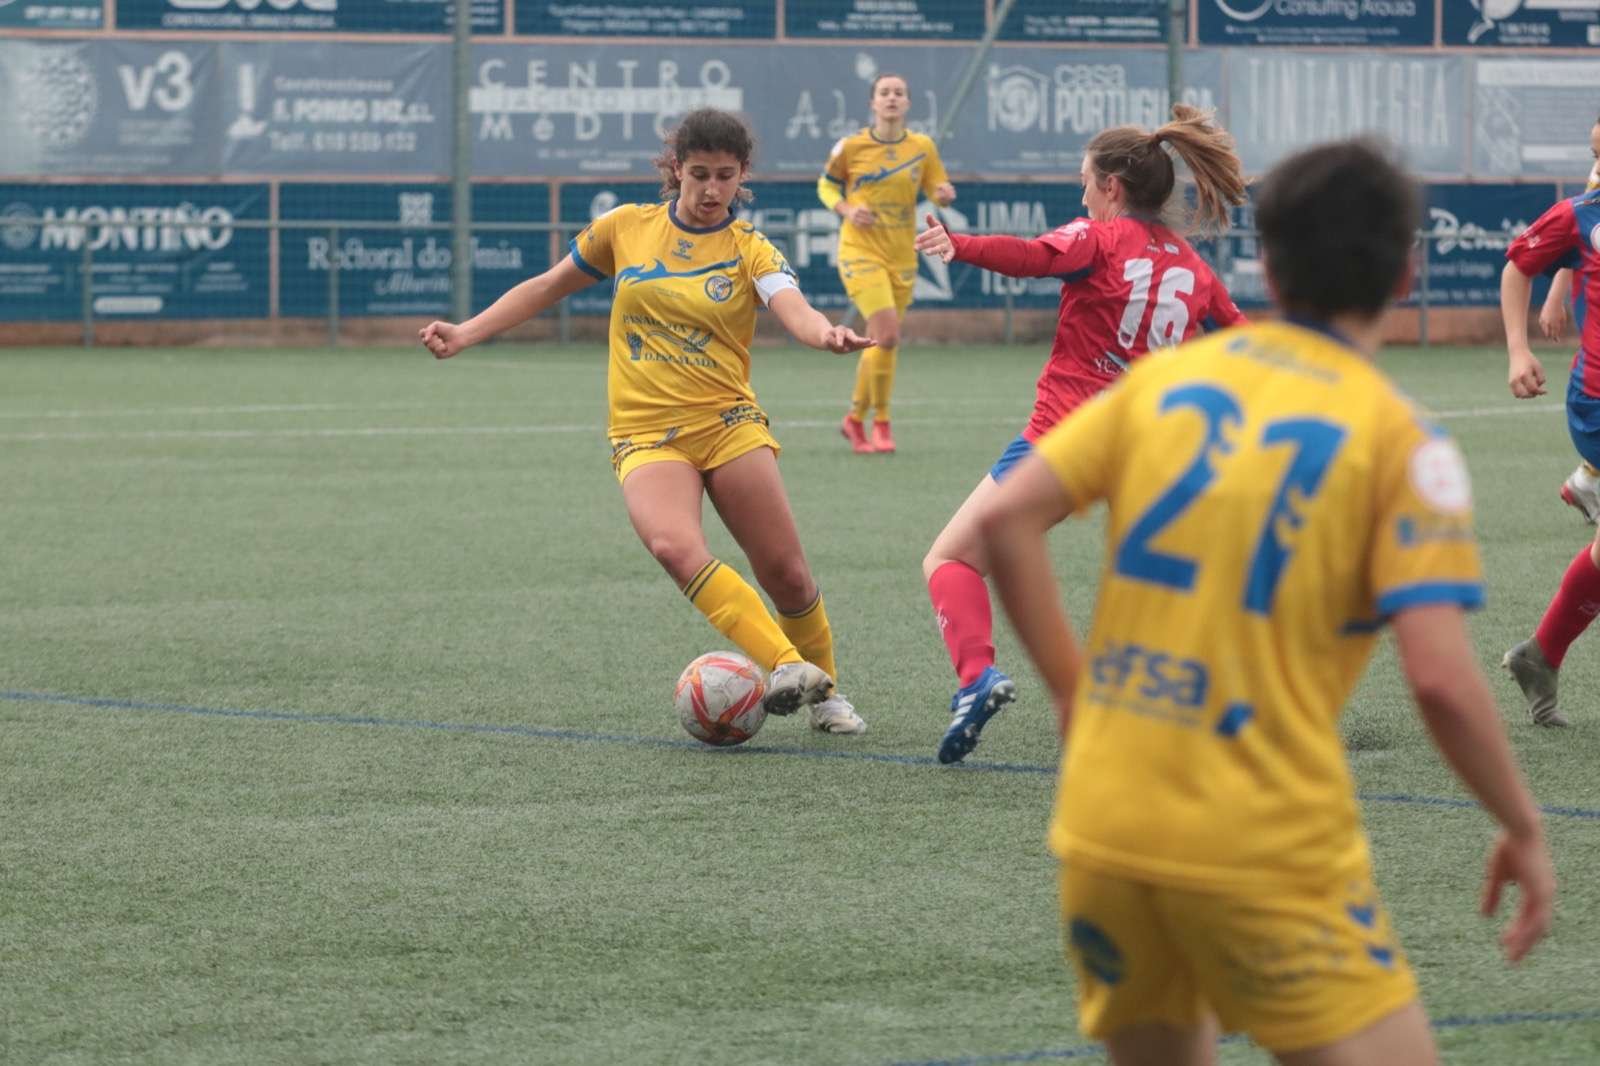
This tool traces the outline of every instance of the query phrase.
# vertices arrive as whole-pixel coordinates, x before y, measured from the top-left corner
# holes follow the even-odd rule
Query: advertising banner
[[[217,154],[212,132],[217,127],[216,50],[195,42],[142,42],[107,39],[93,41],[12,39],[0,41],[0,171],[14,176],[216,174]]]
[[[1198,39],[1201,44],[1235,46],[1353,46],[1362,48],[1433,45],[1437,0],[1198,0]],[[1494,6],[1505,0],[1482,0]]]
[[[1580,180],[1594,163],[1588,138],[1596,113],[1595,87],[1600,84],[1600,60],[1548,57],[1533,59],[1509,58],[1481,58],[1474,61],[1476,84],[1474,118],[1473,173],[1488,176],[1525,176]]]
[[[557,35],[595,37],[774,38],[776,31],[776,0],[691,0],[685,3],[654,0],[518,0],[515,19],[516,33],[533,36]]]
[[[1505,251],[1512,238],[1504,234],[1519,234],[1560,198],[1556,184],[1509,184],[1497,185],[1442,183],[1429,185],[1423,228],[1429,234],[1427,283],[1430,306],[1498,307],[1500,277],[1505,265]],[[1548,279],[1535,279],[1534,307],[1541,303],[1548,289]],[[1420,301],[1422,281],[1419,275],[1407,304],[1414,305]]]
[[[1556,47],[1580,48],[1600,45],[1600,0],[1440,0],[1443,6],[1442,43],[1449,46],[1513,47],[1517,48]]]
[[[0,29],[9,28],[87,30],[101,28],[104,23],[103,0],[0,0]]]
[[[219,45],[221,55],[219,148],[224,172],[251,174],[396,174],[441,175],[450,171],[449,48],[426,44],[363,44],[307,41],[288,45],[227,42]]]
[[[174,30],[178,31],[415,33],[450,34],[455,11],[452,0],[117,0],[115,21],[119,30]],[[503,34],[505,29],[503,0],[470,0],[474,33]]]
[[[1399,148],[1412,168],[1427,175],[1458,176],[1467,172],[1466,60],[1460,57],[1393,54],[1348,55],[1331,53],[1243,51],[1229,54],[1227,65],[1228,95],[1227,126],[1234,135],[1247,170],[1256,174],[1311,142],[1377,133]]]
[[[1018,41],[1119,44],[1162,44],[1167,40],[1170,20],[1168,0],[1017,0],[999,34],[1000,39]]]
[[[903,39],[920,38],[936,40],[962,39],[977,40],[985,31],[986,5],[979,0],[788,0],[785,9],[785,33],[792,37],[810,37]]]
[[[448,315],[450,306],[452,188],[446,183],[382,184],[308,184],[283,184],[279,190],[279,216],[282,221],[354,220],[335,234],[328,229],[285,228],[280,239],[279,269],[280,313],[286,317],[327,315],[332,267],[338,264],[338,301],[341,316]],[[549,231],[475,230],[472,242],[473,311],[481,310],[514,285],[549,268]],[[550,188],[542,184],[474,186],[473,222],[541,223],[549,221]],[[415,229],[361,229],[360,222],[405,223]]]
[[[756,136],[755,172],[762,177],[818,175],[835,141],[869,123],[868,91],[875,76],[889,71],[907,78],[912,98],[909,127],[925,133],[936,129],[971,50],[922,47],[797,45],[783,48],[593,45],[578,56],[569,47],[522,45],[477,45],[470,103],[474,128],[474,171],[484,176],[584,176],[636,181],[650,176],[664,135],[682,113],[704,105],[749,113]],[[1083,147],[1095,132],[1121,122],[1157,126],[1168,113],[1165,56],[1154,49],[1081,49],[1010,47],[994,52],[941,151],[947,169],[1067,180],[1078,175]],[[1213,52],[1189,56],[1185,100],[1214,107],[1220,98],[1221,55]]]
[[[819,203],[814,182],[755,182],[750,187],[756,198],[740,212],[785,254],[810,302],[836,318],[850,305],[838,273],[839,216]],[[942,210],[927,202],[919,205],[919,214],[936,213],[956,232],[982,230],[1034,237],[1083,214],[1080,186],[1073,184],[1015,183],[970,183],[961,187],[955,204]],[[920,256],[914,299],[920,307],[1000,308],[1009,293],[1016,308],[1053,308],[1059,303],[1059,279],[1009,279],[972,267]],[[621,203],[657,202],[658,183],[564,185],[561,191],[560,214],[566,238],[575,237],[584,225]],[[569,306],[578,313],[605,313],[610,308],[611,286],[602,282],[570,298]]]
[[[92,309],[97,318],[265,318],[269,311],[268,229],[235,227],[236,221],[268,219],[269,195],[266,185],[66,185],[0,184],[0,320],[76,320],[83,313],[83,263],[86,249],[92,261]]]

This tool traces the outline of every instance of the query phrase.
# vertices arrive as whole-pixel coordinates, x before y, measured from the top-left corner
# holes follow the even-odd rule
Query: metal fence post
[[[339,283],[339,228],[334,226],[329,229],[330,251],[328,281],[328,343],[331,348],[339,345],[340,324]]]
[[[1433,233],[1430,229],[1422,238],[1422,257],[1420,275],[1419,310],[1418,329],[1420,346],[1426,348],[1430,346],[1429,329],[1430,283],[1430,262]]]
[[[95,335],[93,297],[93,263],[92,246],[86,226],[83,232],[83,247],[80,267],[82,299],[81,305],[82,325],[82,347],[93,347],[95,343]]]
[[[570,344],[572,340],[572,333],[571,314],[568,300],[564,299],[559,302],[557,310],[558,316],[558,338],[561,344]],[[557,228],[558,243],[565,246],[565,228]]]
[[[1014,298],[1009,279],[1004,279],[1004,307],[1003,330],[1003,343],[1009,346],[1014,343]]]

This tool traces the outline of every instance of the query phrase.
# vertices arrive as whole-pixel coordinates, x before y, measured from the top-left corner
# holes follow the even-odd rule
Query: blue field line
[[[309,724],[399,728],[474,735],[504,735],[535,739],[683,750],[710,757],[743,758],[774,756],[855,761],[897,765],[938,767],[944,773],[995,773],[1054,777],[1059,768],[1051,765],[970,760],[951,766],[942,766],[935,757],[785,746],[747,745],[730,748],[712,748],[693,740],[528,726],[445,722],[260,709],[255,710],[203,707],[190,705],[0,689],[0,701],[64,705],[111,710],[164,712],[196,716]],[[1472,800],[1396,793],[1360,793],[1361,802],[1467,810],[1479,808]],[[1600,821],[1600,809],[1565,806],[1541,806],[1548,816]]]
[[[975,1056],[947,1059],[913,1060],[896,1061],[888,1066],[985,1066],[1094,1058],[1104,1058],[1103,1046],[1096,1044],[1004,1054]],[[1435,1030],[1527,1024],[1544,1024],[1579,1021],[1600,1021],[1600,1011],[1542,1012],[1512,1012],[1479,1016],[1457,1016],[1433,1019],[1432,1025]],[[1225,1045],[1245,1042],[1242,1036],[1233,1035],[1221,1038],[1220,1043]]]

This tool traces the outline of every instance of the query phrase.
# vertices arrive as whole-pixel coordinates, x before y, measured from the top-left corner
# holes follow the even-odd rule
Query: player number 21
[[[1206,492],[1219,473],[1216,460],[1234,454],[1237,448],[1225,438],[1226,428],[1241,426],[1245,418],[1237,402],[1228,392],[1207,383],[1175,387],[1163,396],[1159,407],[1163,414],[1187,408],[1198,412],[1206,419],[1206,433],[1196,457],[1182,475],[1132,524],[1116,551],[1115,568],[1118,575],[1183,591],[1192,590],[1199,566],[1194,559],[1156,550],[1149,542],[1177,519]],[[1293,447],[1293,455],[1275,492],[1252,557],[1243,592],[1243,607],[1257,614],[1270,613],[1273,596],[1292,551],[1279,536],[1280,525],[1297,528],[1304,519],[1300,509],[1315,496],[1347,433],[1344,427],[1316,418],[1289,418],[1268,422],[1262,429],[1260,448]]]
[[[1147,349],[1154,349],[1179,343],[1183,338],[1189,322],[1189,308],[1179,297],[1194,293],[1195,274],[1185,267],[1170,267],[1162,273],[1147,339]],[[1137,258],[1125,261],[1123,278],[1131,284],[1129,298],[1119,325],[1118,341],[1125,350],[1134,347],[1148,302],[1153,276],[1153,260],[1146,258]]]

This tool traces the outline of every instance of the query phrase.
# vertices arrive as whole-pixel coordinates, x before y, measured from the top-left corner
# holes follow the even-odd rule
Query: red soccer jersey
[[[1600,306],[1600,191],[1588,191],[1554,205],[1508,247],[1506,257],[1524,274],[1530,277],[1568,267],[1574,268],[1575,286],[1580,286],[1588,311],[1584,317],[1579,349],[1572,363],[1572,382],[1587,396],[1600,398],[1600,313],[1595,312]]]
[[[1103,223],[1080,218],[1030,242],[1017,238],[952,236],[957,259],[1014,276],[1057,276],[1063,281],[1057,331],[1048,360],[1038,380],[1034,410],[1022,435],[1029,441],[1037,440],[1075,408],[1105,388],[1133,362],[1155,348],[1175,346],[1203,328],[1214,331],[1245,320],[1225,288],[1187,242],[1167,226],[1148,219],[1122,216]]]

